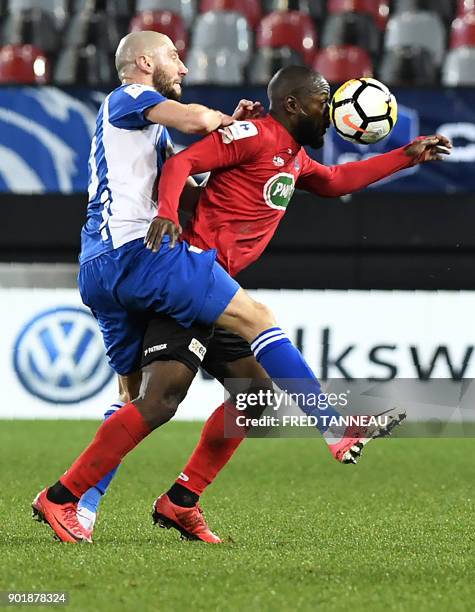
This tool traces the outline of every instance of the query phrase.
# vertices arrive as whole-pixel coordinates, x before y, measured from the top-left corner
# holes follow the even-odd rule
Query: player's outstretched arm
[[[440,134],[418,138],[408,145],[399,148],[384,154],[374,156],[368,159],[329,167],[319,164],[307,157],[301,174],[297,183],[297,187],[322,196],[335,197],[355,192],[400,170],[424,162],[441,160],[444,156],[449,154],[452,147],[450,140]]]
[[[225,127],[232,124],[234,120],[233,117],[199,104],[184,104],[171,100],[166,100],[148,109],[145,113],[146,118],[151,122],[160,124],[168,127],[177,129],[182,132],[205,135],[220,127]]]

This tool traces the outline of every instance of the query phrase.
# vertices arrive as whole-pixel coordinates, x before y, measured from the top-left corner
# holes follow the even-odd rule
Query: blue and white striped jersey
[[[156,213],[157,193],[157,183],[166,157],[167,147],[172,144],[166,127],[151,122],[143,116],[147,109],[167,99],[151,87],[138,84],[121,85],[106,97],[99,111],[89,159],[87,220],[82,230],[80,262],[83,263],[133,240],[145,236],[149,225]]]

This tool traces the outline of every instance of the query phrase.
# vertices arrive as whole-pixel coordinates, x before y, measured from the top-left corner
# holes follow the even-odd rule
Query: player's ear
[[[290,95],[289,95],[285,97],[283,104],[285,109],[287,113],[292,114],[298,114],[300,111],[300,105],[298,101],[294,96]]]
[[[153,69],[151,59],[149,56],[143,55],[141,55],[136,58],[136,63],[139,69],[148,74],[152,73]]]

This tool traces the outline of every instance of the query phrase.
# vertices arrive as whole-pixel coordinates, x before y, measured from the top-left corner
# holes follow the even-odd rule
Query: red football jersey
[[[312,160],[281,123],[268,114],[262,119],[237,122],[208,136],[168,160],[165,165],[160,179],[158,215],[178,222],[177,209],[180,195],[188,175],[212,170],[208,183],[201,196],[192,221],[183,234],[183,238],[193,245],[203,249],[217,248],[218,260],[233,276],[258,259],[271,239],[288,205],[296,187],[324,196],[337,196],[355,191],[400,169],[411,165],[413,160],[400,149],[363,161],[328,167]]]

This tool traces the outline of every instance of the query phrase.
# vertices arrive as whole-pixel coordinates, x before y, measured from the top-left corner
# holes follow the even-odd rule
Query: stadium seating
[[[427,49],[408,47],[402,47],[390,48],[385,51],[379,68],[378,75],[381,81],[390,86],[427,86],[436,84],[438,79],[438,68],[435,64],[431,54]]]
[[[348,12],[357,12],[371,15],[378,26],[380,30],[384,30],[389,14],[389,0],[329,0],[328,5],[328,10],[329,14]]]
[[[295,10],[309,14],[316,19],[320,19],[323,15],[325,10],[326,0],[263,0],[263,6],[266,13],[269,13],[275,11],[288,11]]]
[[[188,28],[190,27],[196,15],[197,9],[197,0],[137,0],[135,9],[137,14],[138,13],[151,10],[167,10],[180,14]]]
[[[92,13],[88,11],[82,11],[74,14],[67,27],[63,38],[64,42],[64,47],[84,47],[88,45],[103,49],[110,52],[114,52],[120,39],[120,32],[114,16],[103,13]]]
[[[374,56],[378,53],[380,46],[380,32],[373,19],[370,15],[356,13],[347,12],[329,15],[324,24],[321,40],[321,46],[326,47],[334,45],[350,45],[360,47],[365,49]]]
[[[458,0],[457,9],[457,15],[460,16],[464,15],[464,14],[475,10],[475,0]]]
[[[151,30],[163,33],[168,36],[174,43],[180,54],[184,53],[186,49],[188,40],[188,35],[182,18],[178,15],[169,11],[146,11],[135,16],[131,21],[129,31],[131,32],[145,30]]]
[[[314,69],[323,74],[331,83],[341,83],[352,78],[364,76],[372,76],[373,72],[373,67],[371,58],[365,49],[348,45],[349,46],[331,46],[323,49],[318,52],[314,62]]]
[[[14,45],[28,44],[41,49],[46,53],[55,53],[61,45],[60,32],[60,23],[52,13],[43,11],[39,9],[30,10],[10,13],[5,19],[2,30],[2,40],[3,44]]]
[[[11,13],[16,13],[22,11],[34,9],[39,9],[45,12],[55,13],[58,16],[63,16],[67,13],[68,5],[67,0],[9,0],[8,5],[8,11]]]
[[[311,64],[314,58],[317,44],[317,36],[312,18],[307,14],[302,13],[295,11],[283,12],[275,11],[264,17],[259,24],[256,34],[256,44],[258,48],[267,47],[280,47],[287,46],[300,53],[307,64]]]
[[[404,46],[411,46],[415,48],[425,48],[432,54],[438,67],[442,62],[445,51],[445,29],[441,20],[436,13],[422,12],[407,12],[391,16],[388,22],[384,44],[386,49]]]
[[[192,48],[198,50],[202,50],[210,54],[226,49],[234,53],[240,58],[240,62],[244,64],[249,60],[252,42],[251,33],[246,18],[237,13],[211,11],[197,16],[194,26],[192,41]]]
[[[260,0],[201,0],[200,9],[202,13],[210,11],[229,11],[239,13],[246,17],[249,25],[254,30],[261,18],[262,13]]]
[[[460,47],[455,49],[451,49],[448,53],[445,59],[442,70],[442,84],[448,86],[456,87],[457,86],[475,86],[475,48],[471,47]]]
[[[270,48],[272,47],[264,47],[257,50],[250,63],[248,69],[248,81],[254,85],[266,85],[274,74],[283,67],[290,65],[299,65],[304,63],[299,53],[288,47]]]
[[[187,64],[189,71],[186,81],[188,85],[206,84],[225,85],[242,85],[243,81],[242,64],[239,57],[233,51],[226,49],[221,49],[220,51],[207,53],[203,50],[193,49],[188,53]]]
[[[34,84],[46,84],[49,80],[49,66],[47,58],[43,51],[30,45],[8,45],[0,48],[0,83],[7,83]]]
[[[465,47],[475,47],[475,11],[473,12],[467,13],[461,17],[456,18],[452,24],[451,28],[450,43],[450,48]]]
[[[444,22],[450,22],[454,15],[454,0],[393,0],[393,13],[396,14],[406,12],[413,12],[426,11],[438,14]]]
[[[115,71],[112,67],[110,54],[102,48],[98,48],[93,45],[89,45],[79,49],[72,47],[67,48],[60,53],[59,57],[54,70],[54,81],[61,85],[69,85],[78,84],[90,86],[110,86],[117,79]]]

